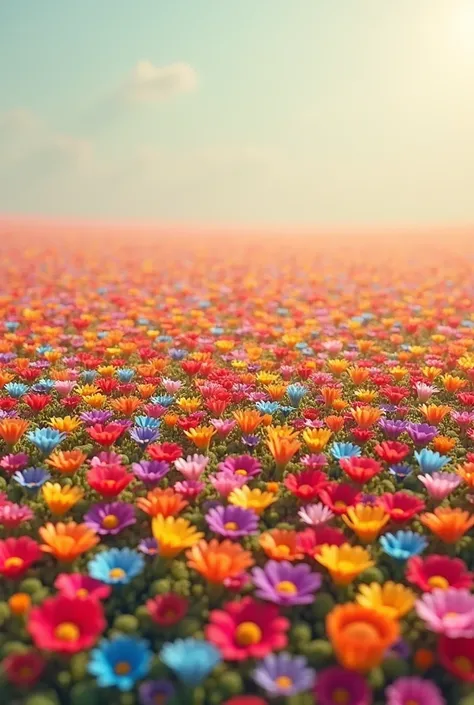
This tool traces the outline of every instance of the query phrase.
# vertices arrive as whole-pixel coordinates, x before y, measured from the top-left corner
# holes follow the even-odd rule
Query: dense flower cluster
[[[267,249],[260,257],[196,250],[190,261],[178,251],[152,266],[140,248],[119,249],[111,262],[104,247],[86,252],[69,242],[4,266],[0,310],[0,683],[6,702],[30,705],[178,705],[264,705],[273,700],[291,705],[468,705],[474,688],[474,307],[470,271],[437,263],[422,277],[424,263],[401,259],[381,274],[369,256],[350,266],[341,256],[320,265],[295,250],[293,260]]]

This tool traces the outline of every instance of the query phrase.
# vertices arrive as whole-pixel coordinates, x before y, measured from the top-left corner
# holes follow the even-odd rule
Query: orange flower
[[[199,426],[183,432],[191,440],[198,449],[202,451],[207,452],[212,438],[216,433],[216,429],[212,426]]]
[[[434,513],[425,513],[420,516],[420,521],[426,526],[439,538],[447,543],[456,543],[474,524],[474,516],[470,515],[467,511],[464,511],[459,508],[445,508],[439,507],[434,510]]]
[[[303,557],[302,553],[298,550],[297,543],[297,532],[292,530],[287,530],[274,529],[262,533],[259,539],[259,544],[267,556],[274,560],[280,561],[284,560],[291,561],[297,560]]]
[[[293,436],[283,435],[275,428],[271,427],[267,429],[268,437],[266,444],[272,455],[278,468],[281,469],[285,467],[291,460],[301,447],[301,443]]]
[[[441,377],[444,387],[446,391],[450,393],[454,393],[458,391],[466,385],[467,381],[458,376],[454,376],[450,374],[446,374]]]
[[[0,371],[0,388],[4,388],[3,387],[14,379],[14,375],[6,371]]]
[[[0,436],[8,446],[13,446],[18,442],[25,432],[29,425],[28,421],[18,418],[7,418],[0,421]]]
[[[190,549],[186,554],[188,561],[188,566],[198,572],[211,583],[221,584],[228,578],[236,577],[254,564],[254,561],[250,552],[243,549],[238,543],[234,543],[228,540],[220,542],[213,538],[209,543],[204,540],[202,540]]]
[[[434,450],[441,454],[448,454],[455,447],[456,443],[456,439],[451,437],[443,436],[436,436],[433,440],[432,444]]]
[[[462,478],[469,488],[474,489],[474,463],[465,463],[464,465],[460,465],[456,467],[456,473]]]
[[[238,410],[233,413],[234,418],[243,434],[252,434],[262,422],[263,417],[258,411],[246,409],[247,410]]]
[[[325,405],[328,407],[334,407],[334,402],[339,399],[341,395],[341,390],[337,387],[333,387],[323,386],[320,391]]]
[[[444,405],[439,405],[431,404],[429,405],[423,404],[420,408],[421,413],[424,415],[428,423],[438,425],[451,410],[450,406]]]
[[[332,402],[331,407],[334,411],[341,411],[347,407],[348,406],[348,402],[341,398],[337,398]]]
[[[271,384],[266,386],[266,390],[270,397],[271,401],[281,401],[284,396],[286,392],[286,385],[282,384]]]
[[[163,418],[163,420],[166,426],[172,427],[176,426],[177,422],[178,422],[179,418],[176,414],[172,413],[167,413]]]
[[[330,415],[325,417],[324,421],[329,429],[334,433],[336,433],[342,430],[344,426],[344,418],[334,415]]]
[[[348,603],[336,606],[328,615],[326,619],[326,630],[338,660],[347,669],[364,673],[378,666],[382,661],[388,648],[395,643],[399,636],[399,624],[383,614],[372,609],[363,607],[357,604]]]
[[[99,543],[99,538],[94,531],[85,524],[80,524],[73,521],[66,524],[59,521],[56,525],[49,523],[39,529],[39,533],[44,543],[40,546],[44,552],[52,554],[59,560],[65,562],[72,562],[80,555],[86,552]]]
[[[348,374],[352,382],[357,386],[365,383],[369,378],[369,372],[367,368],[355,367],[348,369]]]
[[[153,517],[158,516],[168,517],[177,515],[186,507],[188,503],[181,494],[177,493],[171,488],[161,489],[163,488],[155,488],[147,493],[146,498],[140,497],[137,501],[137,506],[148,515]]]
[[[137,390],[140,395],[141,399],[147,399],[151,397],[156,392],[157,386],[151,383],[137,385]]]
[[[29,594],[21,592],[12,595],[8,601],[9,608],[14,615],[19,616],[25,615],[29,610],[31,606],[31,598]]]
[[[64,474],[72,474],[83,465],[87,458],[87,454],[79,450],[74,450],[70,451],[56,451],[46,460],[46,464]]]
[[[380,409],[373,407],[367,407],[360,407],[354,408],[350,410],[351,414],[355,421],[358,427],[362,429],[368,429],[375,425],[380,418],[382,413]]]
[[[131,417],[135,412],[141,404],[142,402],[138,397],[134,396],[123,396],[118,398],[111,401],[111,406],[118,412],[122,414],[127,417]]]

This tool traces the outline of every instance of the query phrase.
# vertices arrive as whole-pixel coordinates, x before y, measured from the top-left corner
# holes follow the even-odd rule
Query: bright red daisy
[[[381,472],[382,468],[381,464],[377,461],[371,458],[357,457],[353,456],[353,457],[342,458],[339,462],[341,468],[352,481],[360,484],[364,484]]]
[[[320,498],[324,505],[328,507],[334,514],[339,515],[345,514],[348,507],[353,506],[359,502],[362,494],[359,491],[349,484],[334,482],[330,484],[320,492]]]
[[[20,577],[28,570],[30,566],[41,558],[42,554],[38,544],[33,540],[25,535],[19,538],[11,537],[0,542],[0,574],[8,578],[16,579]]]
[[[396,523],[403,523],[410,520],[425,508],[425,503],[420,499],[414,495],[403,492],[397,492],[393,494],[384,494],[380,499],[380,504],[390,516],[391,520]]]
[[[160,626],[169,627],[181,621],[187,613],[188,609],[188,600],[176,594],[168,593],[156,597],[147,601],[146,607],[153,621]]]
[[[435,589],[446,589],[450,588],[463,589],[471,589],[474,583],[474,574],[468,571],[464,562],[458,558],[452,558],[442,555],[435,554],[424,558],[417,556],[410,558],[407,564],[406,579],[416,585],[422,590],[429,593]]]
[[[321,490],[325,488],[329,483],[328,477],[324,472],[316,470],[309,470],[294,474],[290,474],[286,476],[284,484],[289,491],[298,498],[304,501],[310,501],[318,497]]]

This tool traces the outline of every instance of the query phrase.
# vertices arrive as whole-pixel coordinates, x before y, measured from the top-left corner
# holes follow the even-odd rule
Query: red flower
[[[474,682],[474,639],[464,638],[449,639],[443,635],[438,642],[438,657],[441,664],[453,675],[463,681],[468,682]]]
[[[9,411],[13,410],[16,406],[17,404],[17,400],[12,398],[6,397],[0,399],[0,410],[5,411]]]
[[[0,574],[8,578],[14,579],[23,575],[29,568],[34,563],[39,560],[42,555],[41,551],[37,543],[26,535],[19,538],[12,537],[0,542]]]
[[[287,632],[290,625],[290,621],[279,615],[279,610],[275,605],[259,604],[249,596],[239,601],[227,603],[222,610],[213,610],[209,617],[210,622],[205,630],[206,639],[217,646],[225,660],[242,661],[251,658],[260,659],[270,653],[283,649],[287,644]]]
[[[374,450],[381,459],[383,461],[389,463],[399,463],[410,453],[410,449],[408,445],[404,443],[396,441],[383,441],[383,442],[375,446]]]
[[[380,499],[380,504],[390,516],[391,520],[397,523],[403,523],[411,519],[425,508],[425,503],[415,496],[404,492],[397,492],[394,494],[384,494]]]
[[[22,401],[26,403],[34,413],[38,413],[44,409],[50,402],[52,397],[50,395],[29,393],[22,398]]]
[[[309,501],[319,496],[320,491],[326,487],[329,483],[328,477],[324,472],[316,470],[309,470],[294,474],[288,474],[284,483],[287,489],[298,498],[305,501]]]
[[[113,422],[108,424],[95,424],[86,429],[91,438],[98,443],[103,446],[109,447],[113,445],[124,432],[125,428],[122,424],[114,423]]]
[[[122,466],[118,465],[101,465],[99,464],[92,467],[87,473],[86,478],[91,488],[105,497],[114,497],[119,495],[135,477]]]
[[[357,457],[350,457],[348,458],[342,458],[339,462],[342,469],[349,477],[353,481],[360,484],[364,484],[380,473],[382,468],[379,462],[371,458]]]
[[[474,582],[474,576],[472,572],[467,571],[465,563],[459,558],[451,558],[441,555],[435,554],[423,559],[417,556],[410,558],[407,564],[407,568],[406,577],[408,581],[416,585],[422,590],[429,593],[435,589],[445,589],[449,588],[464,589],[471,589]]]
[[[70,598],[62,595],[47,599],[38,607],[31,610],[28,621],[27,628],[36,646],[41,649],[63,653],[71,654],[91,648],[105,628],[106,624],[101,603],[93,599]]]
[[[68,409],[73,409],[77,407],[82,401],[81,397],[78,395],[71,395],[62,399],[62,405],[66,407]]]
[[[24,653],[13,653],[8,655],[2,662],[2,669],[6,675],[9,682],[18,687],[24,686],[31,687],[38,681],[45,667],[45,661],[41,655],[33,651],[29,651]]]
[[[339,546],[347,542],[347,538],[341,530],[326,526],[321,526],[313,528],[308,528],[297,534],[297,549],[307,555],[313,556],[318,553],[321,546],[325,544]]]
[[[187,613],[188,609],[188,601],[184,598],[172,593],[167,593],[156,597],[147,601],[146,607],[153,621],[161,626],[168,627],[173,625],[182,620]]]
[[[178,444],[165,442],[161,444],[154,444],[149,446],[147,450],[150,457],[154,460],[163,460],[170,463],[182,457],[182,449]]]
[[[333,482],[320,492],[320,498],[324,505],[330,508],[333,513],[337,515],[345,514],[349,506],[353,506],[359,502],[362,494],[356,489],[349,484]]]

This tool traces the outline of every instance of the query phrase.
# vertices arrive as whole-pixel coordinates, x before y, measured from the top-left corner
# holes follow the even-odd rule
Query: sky
[[[339,224],[363,225],[474,224],[474,0],[80,0],[0,0],[0,213],[148,222],[311,225]]]

